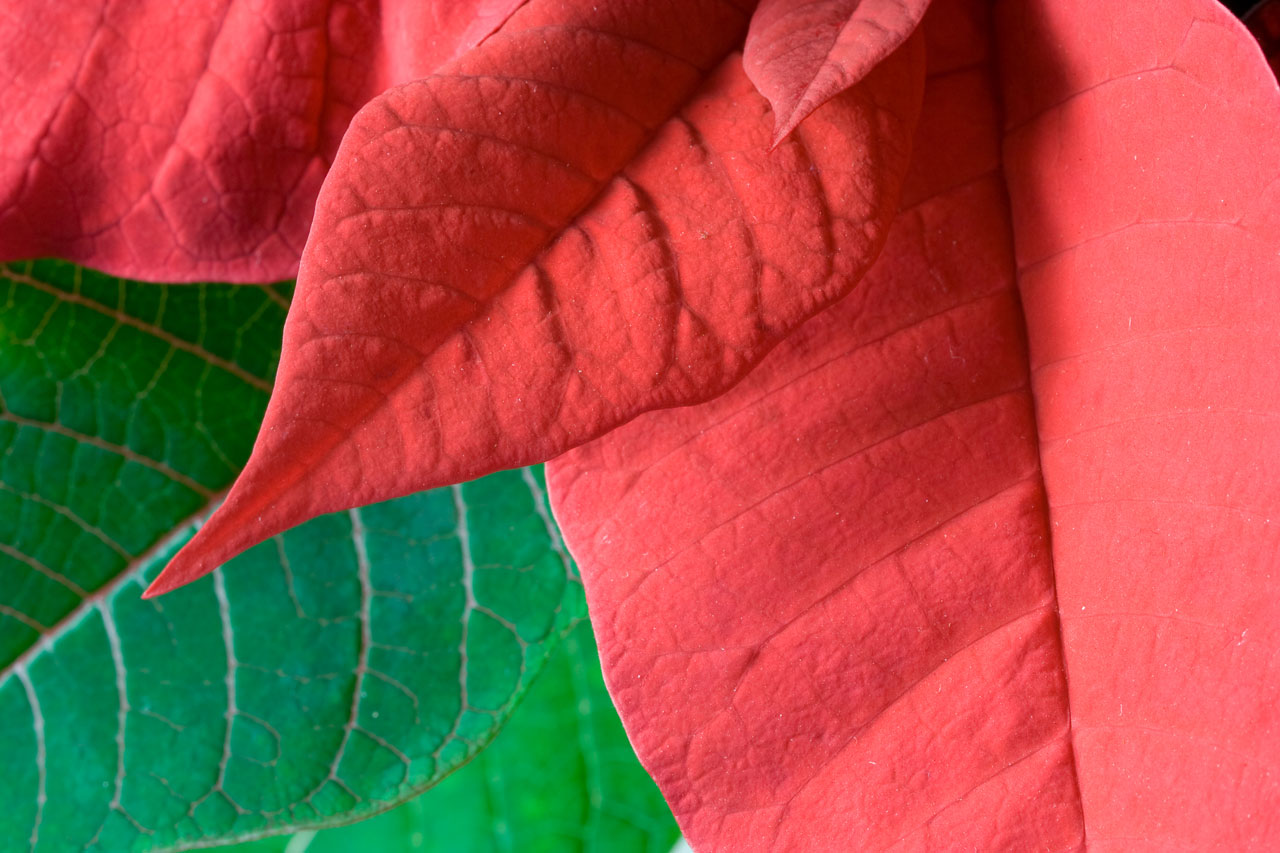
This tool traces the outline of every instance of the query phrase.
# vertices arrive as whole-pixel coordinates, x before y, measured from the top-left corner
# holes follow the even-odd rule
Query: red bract
[[[288,323],[276,388],[252,457],[227,501],[149,590],[154,595],[199,577],[250,545],[313,516],[549,458],[652,408],[703,401],[732,385],[792,328],[847,292],[878,254],[894,210],[921,91],[923,46],[914,43],[816,114],[784,145],[769,151],[771,114],[745,76],[736,52],[748,13],[722,0],[616,3],[579,1],[529,3],[497,34],[434,77],[392,90],[366,107],[352,124],[320,198]]]
[[[1079,0],[996,5],[939,0],[928,19],[930,79],[904,205],[881,259],[855,294],[809,323],[728,394],[700,407],[651,413],[549,465],[555,509],[583,571],[609,684],[636,746],[697,850],[1257,850],[1280,847],[1280,685],[1276,652],[1280,639],[1280,96],[1245,30],[1212,2],[1100,4]]]
[[[128,277],[167,281],[270,281],[293,276],[308,232],[316,195],[348,122],[361,105],[392,85],[420,77],[492,33],[522,0],[273,0],[261,4],[232,0],[140,0],[114,4],[99,0],[10,0],[0,20],[0,224],[0,260],[55,254]]]
[[[772,105],[775,117],[775,143],[787,135],[821,104],[855,84],[913,33],[924,14],[930,0],[819,0],[805,3],[794,0],[762,0],[752,19],[744,50],[744,67],[749,78]]]
[[[352,122],[319,198],[285,338],[279,383],[251,462],[225,504],[149,592],[171,589],[302,518],[545,458],[599,437],[550,465],[556,509],[584,572],[608,677],[634,742],[699,850],[1280,848],[1280,502],[1280,93],[1247,33],[1213,1],[939,0],[927,16],[929,80],[911,171],[899,192],[920,96],[923,46],[908,34],[924,3],[767,1],[751,28],[752,75],[778,111],[751,87],[737,53],[751,7],[722,0],[534,0],[479,46],[432,76],[385,92]],[[295,251],[305,223],[290,205],[313,189],[345,114],[318,93],[313,55],[286,39],[311,72],[301,101],[264,89],[260,108],[237,113],[256,23],[223,40],[206,24],[181,99],[158,97],[160,142],[142,133],[148,91],[125,91],[129,120],[67,91],[110,71],[92,65],[118,29],[84,20],[82,43],[100,47],[17,107],[4,251],[57,251],[136,273],[169,267],[246,277]],[[157,155],[115,182],[100,167],[135,142]],[[172,109],[236,125],[229,150]],[[218,189],[218,214],[174,222],[166,210],[199,214],[206,187]],[[457,46],[483,37],[508,4],[489,22],[452,28]],[[302,16],[265,29],[323,33]],[[367,93],[396,75],[362,66]],[[66,141],[79,122],[93,129],[84,148]]]

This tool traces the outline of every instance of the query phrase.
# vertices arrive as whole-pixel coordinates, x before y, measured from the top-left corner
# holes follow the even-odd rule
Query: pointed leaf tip
[[[911,36],[918,26],[928,6],[928,0],[763,0],[753,15],[744,48],[744,66],[748,77],[772,106],[775,117],[774,148],[797,128],[813,111],[832,98],[856,84]]]
[[[279,467],[265,471],[259,457],[252,456],[224,501],[175,555],[147,589],[143,597],[150,598],[165,594],[202,578],[247,549],[293,526],[292,518],[301,513],[305,519],[350,507],[340,500],[323,503],[324,493],[302,493],[307,502],[302,508],[282,501],[270,502],[262,500],[264,489],[254,487],[265,477],[283,480],[295,475]],[[404,493],[388,496],[400,497]]]
[[[367,107],[353,123],[321,196],[286,328],[279,377],[252,457],[227,503],[175,560],[174,571],[189,561],[201,571],[274,533],[314,516],[548,459],[651,409],[705,400],[733,385],[791,330],[853,287],[878,254],[896,205],[923,86],[923,47],[919,43],[826,106],[771,154],[769,110],[731,53],[746,26],[746,14],[722,0],[604,4],[577,0],[529,4],[495,35],[437,76],[391,91]],[[243,530],[226,520],[241,514]]]
[[[205,561],[193,564],[192,560],[183,560],[183,554],[188,551],[192,543],[188,542],[143,592],[141,598],[148,599],[159,597],[189,584],[214,571],[221,563]]]
[[[166,579],[165,573],[163,570],[161,574],[154,579],[142,593],[141,598],[145,600],[155,598],[173,590],[178,587],[171,581]]]

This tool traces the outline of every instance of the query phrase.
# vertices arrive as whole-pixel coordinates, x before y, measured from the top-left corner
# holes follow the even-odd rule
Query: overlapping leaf
[[[653,413],[551,464],[552,499],[583,569],[610,685],[638,751],[663,788],[697,850],[911,849],[1265,849],[1277,843],[1280,695],[1275,677],[1280,569],[1280,411],[1280,219],[1280,98],[1255,45],[1216,4],[1001,3],[994,10],[1002,63],[992,62],[986,4],[938,0],[929,16],[930,81],[903,212],[865,288],[808,324],[731,393],[702,407]]]
[[[0,19],[0,241],[0,261],[58,254],[116,274],[163,281],[229,280],[262,283],[293,276],[309,229],[315,197],[348,123],[358,108],[391,85],[419,78],[480,41],[504,21],[521,0],[266,0],[219,0],[108,2],[104,0],[13,0]]]
[[[851,288],[878,252],[896,197],[918,101],[922,58],[916,43],[818,112],[787,143],[770,153],[768,107],[744,76],[734,49],[747,20],[744,10],[723,0],[599,4],[577,0],[527,4],[499,33],[433,78],[393,90],[367,107],[353,124],[321,198],[286,332],[280,378],[250,463],[221,510],[172,564],[151,593],[163,592],[208,572],[244,548],[307,517],[547,458],[650,409],[705,399],[726,389],[796,325]]]
[[[158,603],[140,600],[142,589],[212,508],[248,452],[246,435],[264,406],[286,299],[277,289],[224,286],[162,287],[123,282],[58,263],[5,269],[0,380],[0,722],[6,773],[0,785],[0,847],[45,851],[179,848],[365,815],[420,791],[454,769],[491,738],[541,667],[550,644],[577,613],[578,589],[550,524],[538,473],[526,469],[313,521],[242,556],[228,571]]]
[[[959,848],[1060,850],[1079,835],[1048,544],[1030,398],[994,127],[975,135],[969,122],[996,117],[988,55],[980,44],[930,44],[931,70],[917,150],[936,151],[949,140],[965,141],[948,159],[921,158],[908,183],[908,198],[880,261],[857,293],[810,322],[729,395],[697,409],[654,413],[551,464],[556,511],[584,571],[610,685],[640,755],[663,788],[696,850],[890,849],[896,843],[929,850],[943,836]],[[981,784],[1004,767],[1017,764],[1018,772]],[[652,628],[654,613],[680,614]]]
[[[756,87],[770,101],[775,117],[774,144],[790,133],[820,105],[854,85],[895,50],[915,31],[928,6],[928,0],[762,0],[752,19],[744,50],[744,69]]]
[[[698,845],[725,849],[805,849],[835,842],[880,848],[1274,847],[1277,761],[1277,90],[1240,28],[1209,0],[1103,6],[1076,0],[996,5],[999,68],[988,49],[987,4],[940,0],[934,12],[931,97],[922,146],[887,255],[870,289],[819,317],[719,404],[651,414],[556,465],[560,503],[592,572],[610,677],[634,736]],[[713,69],[735,41],[728,5],[536,3],[490,46],[450,66],[449,74],[390,93],[364,116],[338,157],[341,172],[321,199],[281,392],[273,402],[253,468],[196,548],[185,553],[157,590],[202,573],[302,517],[545,457],[654,408],[698,401],[728,388],[794,326],[849,288],[873,255],[892,204],[893,184],[869,183],[858,151],[892,155],[909,120],[911,60],[814,113],[787,146],[763,155],[767,113],[731,60]],[[41,363],[3,387],[16,442],[35,436],[40,465],[114,465],[118,481],[162,486],[136,519],[202,502],[215,466],[137,451],[156,438],[116,415],[145,400],[97,409],[83,392],[85,372]],[[90,546],[89,577],[106,576],[138,550],[115,531],[130,532],[132,506],[103,500],[86,512],[69,507],[36,465],[9,500],[38,522],[36,548],[65,552],[72,537]],[[13,568],[53,597],[17,587],[21,602],[4,605],[8,625],[38,636],[58,614],[81,612],[116,674],[126,649],[110,594],[76,611],[86,587],[41,553],[12,548]],[[106,775],[106,816],[89,841],[140,833],[119,746],[142,705],[122,679],[73,672],[69,678],[123,700],[110,707],[116,727],[84,728],[90,771]],[[18,657],[0,696],[25,701],[30,719],[13,739],[39,760],[64,733],[28,711],[39,701],[34,664],[59,658],[44,648]],[[247,832],[298,819],[298,801],[209,817],[224,797],[224,770],[192,801],[204,819],[222,820]],[[225,677],[222,768],[266,760]],[[340,800],[348,747],[373,726],[350,712],[321,788]],[[399,769],[373,737],[352,760],[389,780]],[[27,343],[59,323],[56,309],[14,339],[29,358]],[[114,328],[80,362],[111,363]],[[345,538],[360,540],[364,513],[346,514]],[[349,545],[355,580],[367,592],[360,547]],[[455,547],[472,543],[452,501]],[[204,583],[215,608],[230,575]],[[41,771],[32,810],[54,774]]]
[[[1006,170],[1013,207],[1019,280],[1025,310],[1053,540],[1081,792],[1091,844],[1133,837],[1148,839],[1148,848],[1269,847],[1277,842],[1280,789],[1270,770],[1280,759],[1280,691],[1274,655],[1280,628],[1280,288],[1280,91],[1249,34],[1215,2],[1181,0],[1177,3],[1121,4],[1099,19],[1086,14],[1089,3],[1038,3],[1024,10],[1008,4],[999,31],[1005,51]]]

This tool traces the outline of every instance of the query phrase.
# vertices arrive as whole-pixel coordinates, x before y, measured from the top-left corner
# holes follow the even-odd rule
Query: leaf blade
[[[899,47],[916,30],[928,7],[928,0],[824,0],[816,3],[791,0],[764,0],[754,14],[744,49],[744,63],[748,76],[772,105],[775,116],[774,145],[778,144],[816,109],[831,98],[860,81],[873,68]]]
[[[0,400],[19,420],[0,418],[0,500],[7,501],[0,529],[0,696],[9,770],[1,784],[0,846],[58,849],[179,849],[328,822],[379,809],[423,789],[466,760],[496,732],[577,610],[577,582],[544,503],[541,475],[526,470],[321,519],[245,555],[234,578],[219,574],[185,597],[147,605],[136,594],[213,509],[248,451],[242,431],[263,408],[284,311],[279,293],[263,288],[203,285],[175,288],[128,283],[56,262],[5,268],[6,310],[0,323]]]
[[[1273,284],[1277,277],[1280,96],[1275,79],[1244,27],[1215,2],[1160,5],[1161,20],[1135,45],[1120,37],[1156,4],[1117,7],[1101,20],[1089,20],[1077,4],[1034,5],[1004,16],[1007,169],[1050,509],[1084,812],[1092,840],[1122,834],[1142,838],[1148,847],[1268,846],[1275,829],[1246,816],[1275,812],[1280,793],[1251,769],[1275,761],[1276,690],[1254,638],[1266,645],[1280,628],[1275,576],[1280,542],[1268,521],[1280,504],[1277,477],[1280,304]],[[1058,190],[1070,192],[1043,209],[1040,201]],[[1084,175],[1107,175],[1106,191]],[[1204,805],[1234,790],[1219,809]],[[1058,52],[1072,61],[1049,64]]]
[[[1047,530],[997,133],[972,133],[973,120],[997,115],[989,46],[962,38],[970,29],[934,19],[948,9],[939,2],[925,27],[931,63],[912,170],[906,181],[904,205],[880,259],[856,292],[809,322],[730,393],[701,407],[652,413],[549,464],[553,505],[584,578],[609,685],[639,756],[660,783],[693,849],[771,850],[972,847],[976,849],[1068,849],[1080,836]],[[644,628],[654,613],[678,614],[678,629]]]
[[[484,39],[519,5],[520,0],[469,0],[465,3],[273,2],[254,7],[228,0],[211,0],[178,8],[162,2],[145,2],[123,10],[101,0],[77,0],[52,10],[41,2],[16,2],[0,24],[1,93],[13,107],[0,122],[0,261],[58,255],[121,275],[157,281],[225,280],[260,283],[294,276],[318,189],[349,120],[358,107],[393,84],[419,77]]]
[[[427,793],[385,815],[345,827],[321,831],[308,842],[308,853],[325,853],[357,849],[449,851],[463,849],[475,852],[513,850],[549,853],[575,851],[635,851],[668,853],[679,834],[659,791],[637,763],[605,689],[588,623],[583,621],[568,634],[499,737],[474,760]]]
[[[764,109],[732,57],[736,10],[721,3],[598,7],[584,2],[563,7],[528,6],[497,35],[434,80],[392,92],[366,110],[344,144],[352,171],[335,170],[320,207],[296,310],[287,327],[282,378],[252,461],[224,509],[151,592],[156,595],[204,573],[253,541],[310,515],[553,456],[650,408],[706,399],[732,384],[797,323],[851,287],[879,247],[913,124],[921,56],[910,50],[825,111],[785,148],[768,154]],[[376,164],[386,154],[402,158],[442,144],[441,171],[419,186]],[[557,38],[606,42],[580,68],[545,55],[548,26]],[[521,97],[488,114],[473,98],[509,66],[526,74],[510,83]],[[476,209],[486,224],[494,210],[514,211],[512,228],[465,227]],[[340,229],[353,220],[379,238],[346,239]],[[391,216],[375,228],[362,213],[390,206]],[[401,207],[435,227],[405,228]],[[637,93],[629,83],[636,75],[662,83]],[[687,202],[690,185],[700,186],[695,206]],[[428,141],[402,134],[422,127]],[[689,22],[673,27],[673,9]]]
[[[1251,816],[1274,813],[1277,789],[1254,768],[1274,761],[1275,682],[1250,637],[1274,647],[1276,539],[1265,520],[1280,501],[1274,485],[1275,288],[1276,87],[1255,47],[1215,3],[1185,3],[1150,29],[1154,5],[1006,4],[996,6],[1006,118],[995,107],[997,76],[987,73],[983,106],[966,93],[977,46],[955,35],[990,32],[977,4],[937,3],[927,22],[933,83],[922,120],[923,152],[905,189],[906,208],[859,305],[836,305],[781,348],[736,391],[700,409],[652,414],[551,464],[552,499],[585,578],[611,686],[642,758],[662,784],[688,836],[711,849],[797,850],[832,844],[889,848],[1064,849],[1268,846],[1274,827]],[[930,422],[912,423],[857,451],[870,459],[841,480],[839,455],[870,420],[900,421],[924,400],[935,406],[958,395],[988,409],[899,451]],[[935,511],[945,520],[879,563],[862,557],[886,528],[905,538]],[[1019,480],[946,513],[940,510],[1029,452]],[[858,328],[910,313],[864,348],[864,368],[850,376]],[[848,585],[796,616],[830,572]],[[1021,415],[990,409],[1013,390],[1022,400]],[[971,637],[969,646],[930,645],[957,630]],[[919,653],[936,662],[922,679]],[[1011,385],[988,387],[1003,371]]]

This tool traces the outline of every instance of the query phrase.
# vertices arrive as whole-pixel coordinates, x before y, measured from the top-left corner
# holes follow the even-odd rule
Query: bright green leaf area
[[[581,590],[550,519],[539,470],[520,470],[312,521],[255,548],[203,581],[157,600],[141,601],[140,591],[213,508],[246,458],[267,398],[288,298],[285,289],[218,285],[162,286],[125,282],[55,261],[0,267],[0,752],[0,850],[173,850],[341,821],[375,813],[426,788],[465,762],[494,736],[564,631],[582,615]]]
[[[457,853],[669,853],[680,833],[657,789],[636,760],[605,689],[589,625],[584,620],[551,655],[546,668],[495,741],[475,759],[427,793],[383,815],[351,825],[246,845],[235,853],[348,853],[352,851]]]

